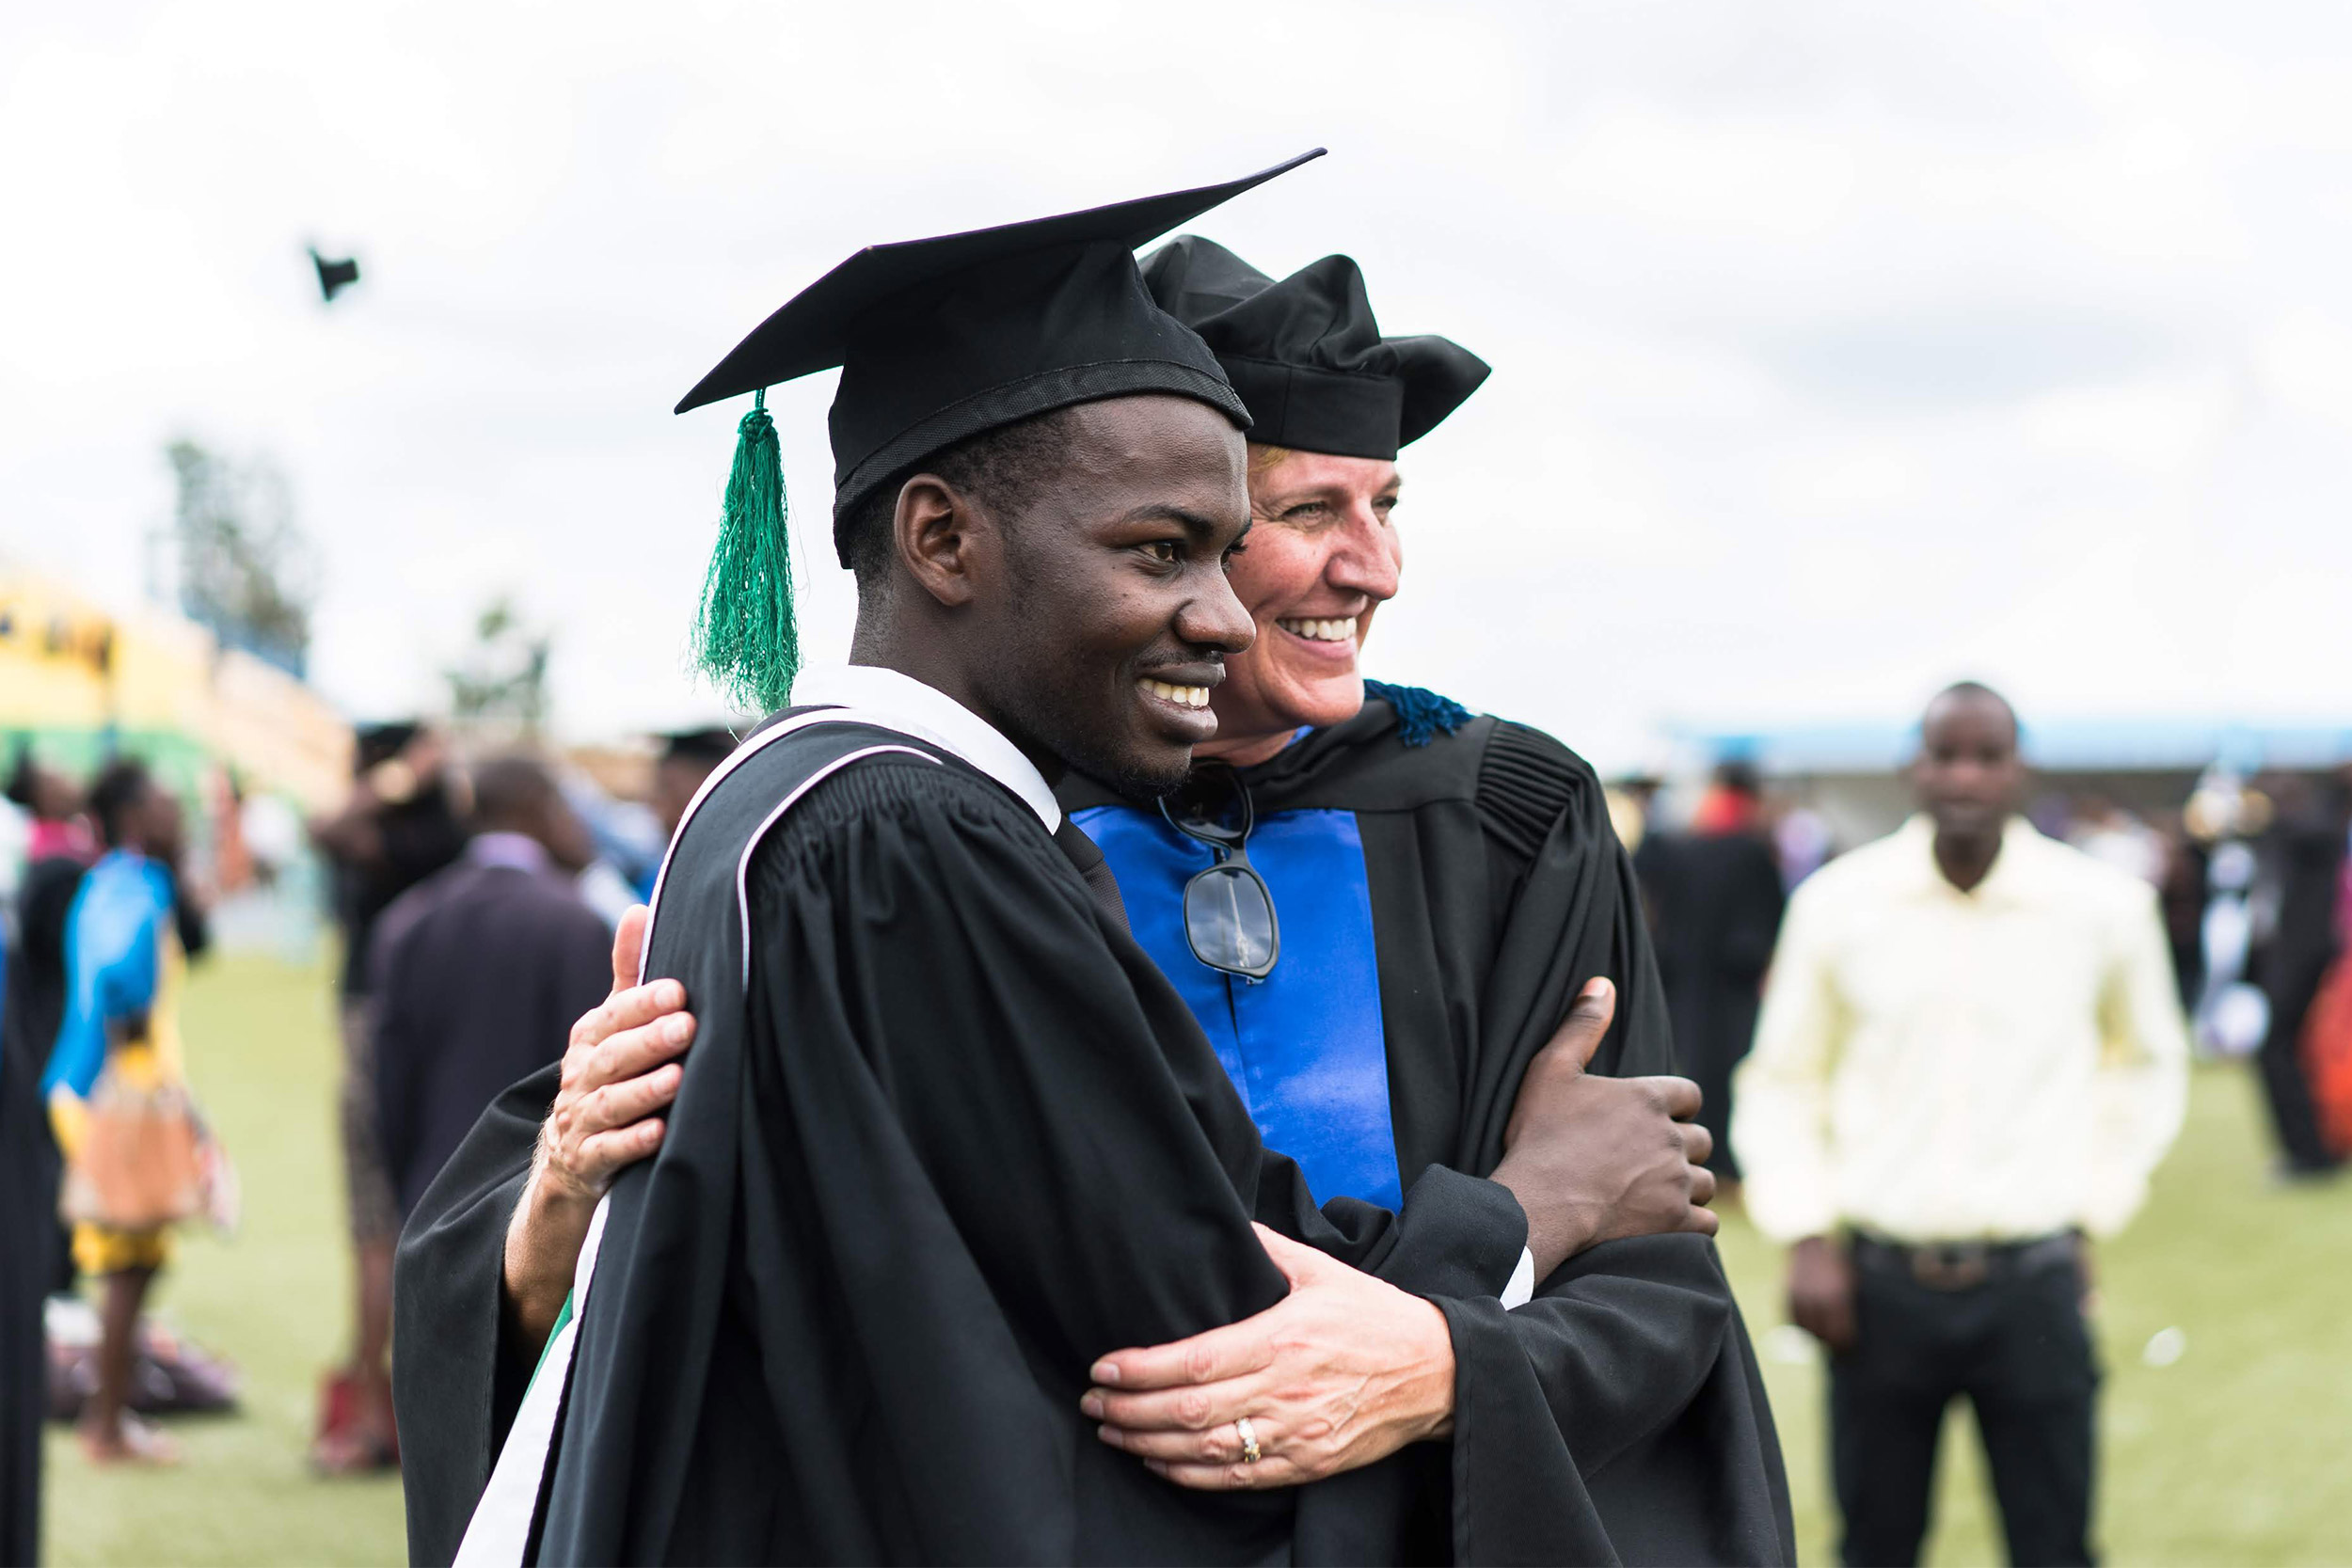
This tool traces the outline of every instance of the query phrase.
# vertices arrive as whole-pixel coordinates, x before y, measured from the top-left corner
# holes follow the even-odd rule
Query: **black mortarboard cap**
[[[312,247],[309,252],[313,262],[324,301],[331,303],[341,290],[357,282],[360,277],[357,259],[329,260]]]
[[[1389,460],[1449,416],[1491,372],[1486,362],[1450,340],[1433,336],[1382,338],[1359,267],[1345,255],[1330,255],[1278,281],[1210,240],[1186,234],[1160,248],[1143,262],[1142,276],[1158,304],[1203,337],[1252,414],[1251,440],[1294,450]]]
[[[836,545],[841,520],[870,489],[935,451],[990,429],[1074,404],[1141,393],[1175,393],[1208,403],[1246,428],[1249,414],[1201,340],[1153,304],[1135,266],[1134,248],[1322,152],[1320,148],[1263,172],[1222,183],[975,231],[867,247],[850,257],[768,318],[683,398],[677,412],[836,366],[843,372],[829,420],[835,467]]]

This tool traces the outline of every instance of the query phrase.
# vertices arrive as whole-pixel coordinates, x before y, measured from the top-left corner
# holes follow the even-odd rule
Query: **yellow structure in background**
[[[339,804],[350,784],[353,739],[351,725],[304,682],[240,650],[222,647],[208,630],[154,606],[117,615],[60,585],[0,562],[0,739],[28,736],[42,761],[85,776],[115,751],[138,755],[194,798],[225,768],[245,794],[277,794],[310,813]]]

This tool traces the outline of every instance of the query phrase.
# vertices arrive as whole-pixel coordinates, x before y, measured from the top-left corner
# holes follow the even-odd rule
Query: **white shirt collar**
[[[2040,849],[2050,841],[2021,813],[2010,813],[2003,826],[2001,847],[1984,879],[1965,893],[1951,884],[1934,857],[1935,828],[1931,816],[1919,810],[1905,821],[1898,834],[1911,841],[1912,874],[1926,886],[1945,895],[1972,899],[1979,905],[1999,902],[2012,893],[2031,886],[2036,879]]]
[[[793,705],[837,705],[859,709],[888,721],[890,727],[952,753],[1004,784],[1032,809],[1050,834],[1060,828],[1063,814],[1051,788],[1034,764],[1000,732],[949,696],[905,673],[882,667],[847,665],[804,669],[796,677],[792,696]]]
[[[466,858],[476,863],[535,872],[553,870],[552,857],[537,840],[524,833],[507,831],[489,831],[476,833],[466,845]]]

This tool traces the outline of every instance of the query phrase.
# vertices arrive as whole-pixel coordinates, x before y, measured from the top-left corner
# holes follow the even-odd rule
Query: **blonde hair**
[[[1248,476],[1253,482],[1294,454],[1292,450],[1275,445],[1252,442],[1248,445]]]

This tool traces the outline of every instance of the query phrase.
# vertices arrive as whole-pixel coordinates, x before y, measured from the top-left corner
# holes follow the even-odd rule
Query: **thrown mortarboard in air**
[[[357,282],[360,277],[357,259],[328,260],[313,246],[308,252],[313,262],[324,301],[331,303],[341,290]]]
[[[1491,367],[1458,344],[1438,336],[1382,338],[1357,262],[1343,254],[1327,257],[1278,281],[1210,240],[1185,234],[1160,248],[1144,261],[1141,271],[1156,303],[1202,337],[1252,414],[1252,441],[1295,450],[1386,460],[1437,426],[1487,378]]]
[[[848,565],[843,526],[860,500],[932,453],[981,433],[1074,404],[1144,393],[1172,393],[1206,403],[1247,429],[1250,415],[1201,339],[1154,304],[1136,269],[1134,248],[1240,194],[1322,154],[1319,148],[1263,171],[1227,182],[975,231],[866,247],[850,257],[765,320],[679,401],[677,413],[746,391],[763,394],[743,420],[717,550],[707,581],[695,641],[702,665],[736,694],[766,708],[786,701],[797,664],[777,446],[763,399],[766,387],[838,366],[842,373],[828,422],[834,460],[834,544]]]

